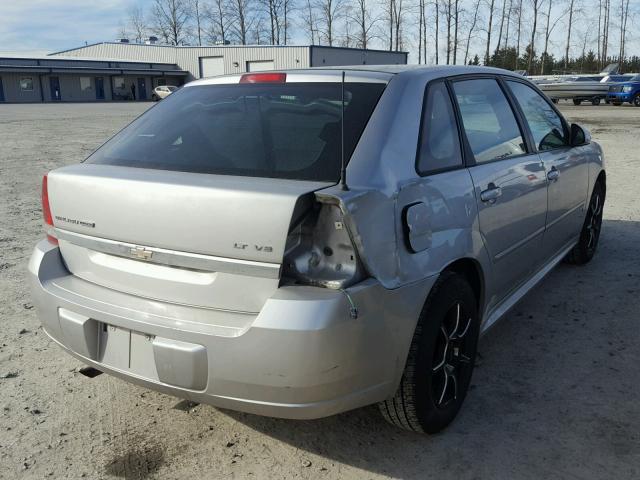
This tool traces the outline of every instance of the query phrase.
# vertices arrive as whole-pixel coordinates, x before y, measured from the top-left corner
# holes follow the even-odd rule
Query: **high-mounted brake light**
[[[48,178],[47,174],[44,174],[42,182],[42,204],[43,216],[45,224],[45,229],[47,236],[48,241],[52,243],[57,245],[58,241],[54,233],[54,228],[53,219],[51,211],[50,206],[48,195]]]
[[[243,84],[246,83],[286,83],[286,73],[251,73],[249,74],[245,74],[241,76],[239,83]]]

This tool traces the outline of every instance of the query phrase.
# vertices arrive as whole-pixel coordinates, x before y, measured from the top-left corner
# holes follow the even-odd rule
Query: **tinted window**
[[[496,80],[490,79],[478,79],[455,82],[454,87],[455,94],[460,110],[466,135],[477,163],[481,163],[522,154],[526,152],[526,147],[514,114],[508,102]]]
[[[538,150],[548,150],[566,146],[567,144],[563,123],[560,117],[544,98],[540,94],[530,87],[519,82],[507,81],[522,110],[533,136],[534,141]]]
[[[195,86],[180,89],[152,108],[115,136],[89,158],[86,162],[135,167],[218,174],[328,181],[337,181],[340,175],[341,153],[341,83],[286,83],[282,84],[244,84]],[[382,84],[358,84],[346,83],[345,88],[345,155],[349,158],[384,88]]]
[[[421,141],[418,162],[418,172],[422,174],[433,171],[456,167],[462,165],[458,132],[454,112],[446,86],[442,81],[429,86],[427,93],[422,123]]]

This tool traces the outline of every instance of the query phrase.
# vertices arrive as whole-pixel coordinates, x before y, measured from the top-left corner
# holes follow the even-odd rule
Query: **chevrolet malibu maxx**
[[[563,259],[577,265],[590,262],[598,245],[606,187],[602,150],[585,129],[568,122],[539,90],[524,78],[503,70],[479,67],[370,67],[250,73],[193,81],[140,116],[81,163],[51,171],[43,178],[42,199],[46,236],[35,248],[29,264],[33,295],[44,330],[61,347],[87,365],[146,387],[194,401],[263,415],[299,419],[319,418],[377,402],[385,419],[404,429],[432,433],[447,427],[459,411],[470,383],[479,338]]]

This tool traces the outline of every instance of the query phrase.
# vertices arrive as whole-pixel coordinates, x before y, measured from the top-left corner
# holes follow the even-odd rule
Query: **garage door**
[[[200,57],[201,67],[201,78],[213,77],[214,76],[222,75],[225,73],[224,68],[224,64],[223,57]]]
[[[249,72],[255,72],[260,71],[271,70],[275,69],[273,60],[261,60],[259,61],[247,61],[246,70]]]

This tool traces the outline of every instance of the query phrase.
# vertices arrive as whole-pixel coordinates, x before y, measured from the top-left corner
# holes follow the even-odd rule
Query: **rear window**
[[[246,84],[193,86],[181,89],[148,111],[112,138],[87,159],[87,163],[204,173],[338,182],[340,176],[341,150],[341,83],[286,83],[282,84]],[[345,88],[345,156],[349,159],[384,88],[385,84],[363,83],[346,83]]]

